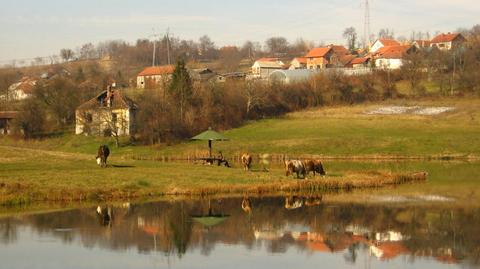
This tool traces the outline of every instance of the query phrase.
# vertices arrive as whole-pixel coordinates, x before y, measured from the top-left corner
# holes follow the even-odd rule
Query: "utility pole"
[[[152,62],[152,66],[155,66],[155,62],[156,50],[156,38],[158,37],[158,33],[157,35],[154,28],[152,28],[153,34],[149,37],[153,37],[153,51]]]
[[[454,87],[456,68],[456,53],[454,49],[453,51],[453,69],[451,81],[451,94],[453,97],[454,93]]]
[[[171,63],[170,56],[170,49],[169,34],[169,28],[167,28],[166,36],[167,50],[167,57],[168,65],[172,64]]]

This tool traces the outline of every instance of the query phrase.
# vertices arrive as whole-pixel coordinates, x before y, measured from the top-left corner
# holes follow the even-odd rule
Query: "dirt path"
[[[27,153],[34,153],[44,155],[67,159],[84,160],[94,160],[94,155],[89,154],[77,153],[64,152],[60,151],[56,151],[37,149],[27,148],[23,147],[5,146],[0,146],[0,148],[8,150],[21,151]]]

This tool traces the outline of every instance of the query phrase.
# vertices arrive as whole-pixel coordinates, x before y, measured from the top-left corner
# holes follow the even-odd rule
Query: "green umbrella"
[[[221,134],[211,129],[211,126],[208,130],[190,139],[195,140],[201,140],[205,141],[206,140],[208,141],[209,151],[209,156],[211,159],[212,155],[211,152],[212,148],[211,143],[212,145],[212,141],[225,141],[230,140]]]
[[[210,199],[208,199],[208,214],[204,215],[193,215],[191,216],[193,220],[199,223],[208,228],[219,224],[225,221],[229,216],[230,215],[217,214],[213,214],[213,212]]]

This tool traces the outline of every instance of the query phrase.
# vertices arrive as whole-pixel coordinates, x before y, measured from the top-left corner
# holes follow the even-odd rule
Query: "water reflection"
[[[258,198],[220,199],[174,202],[162,202],[139,205],[126,204],[122,206],[101,205],[97,207],[61,212],[0,219],[0,257],[7,269],[25,267],[21,260],[7,259],[21,249],[30,253],[32,260],[40,259],[41,247],[47,244],[59,245],[56,255],[60,269],[63,259],[76,259],[68,255],[68,249],[61,246],[74,246],[83,249],[95,249],[99,251],[87,253],[88,258],[113,252],[122,254],[124,258],[137,259],[136,253],[174,258],[179,262],[167,266],[180,268],[195,265],[202,256],[210,258],[202,263],[206,267],[221,267],[222,260],[248,257],[258,261],[248,266],[254,268],[264,267],[274,261],[274,257],[286,257],[290,260],[303,257],[310,257],[300,261],[299,267],[308,267],[308,262],[331,261],[331,267],[343,268],[346,264],[361,268],[389,268],[390,262],[407,263],[409,268],[436,268],[442,265],[479,268],[480,258],[480,209],[445,209],[438,205],[422,207],[393,205],[386,206],[372,205],[339,205],[322,203],[322,196],[293,196],[284,198]],[[123,267],[120,259],[117,265],[113,260],[110,265]],[[228,254],[224,251],[233,247],[236,252]],[[92,262],[88,267],[102,267]],[[46,267],[39,263],[32,268]],[[281,263],[275,267],[290,267]]]

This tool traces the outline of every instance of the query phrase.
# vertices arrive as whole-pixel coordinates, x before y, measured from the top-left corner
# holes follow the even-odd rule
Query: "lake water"
[[[347,170],[425,171],[430,174],[426,183],[409,184],[391,188],[361,191],[337,195],[333,194],[258,198],[204,199],[136,204],[101,205],[101,215],[97,211],[97,206],[43,214],[24,214],[0,218],[0,268],[10,269],[25,268],[272,268],[480,268],[480,211],[478,189],[480,181],[480,163],[455,161],[449,162],[357,162],[325,161],[325,167],[330,176],[340,176]],[[350,202],[342,201],[344,196]]]
[[[0,219],[0,268],[11,269],[24,268],[234,268],[480,268],[480,209],[475,207],[467,209],[461,209],[444,202],[415,205],[411,203],[364,204],[334,203],[326,201],[323,195],[255,198],[206,199],[111,206],[102,205],[101,214],[93,207],[51,213],[15,216]]]

